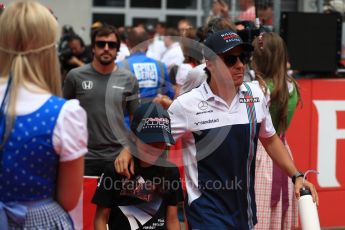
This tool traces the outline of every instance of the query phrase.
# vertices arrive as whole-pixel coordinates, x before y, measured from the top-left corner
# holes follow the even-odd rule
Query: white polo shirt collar
[[[204,81],[199,88],[203,97],[205,100],[206,101],[212,98],[215,98],[215,96],[209,86],[206,81]]]
[[[212,89],[211,91],[210,87],[206,81],[204,81],[199,88],[201,89],[201,93],[206,101],[207,100],[214,98],[215,99],[220,98],[217,95],[213,94]],[[245,94],[248,91],[244,84],[242,84],[239,89],[239,91],[241,94]]]
[[[247,90],[245,86],[242,84],[239,91],[235,96],[230,106],[220,97],[214,94],[206,81],[204,81],[199,87],[198,89],[200,92],[202,96],[205,101],[210,101],[212,100],[216,102],[220,103],[224,106],[226,106],[227,110],[230,110],[232,114],[233,113],[236,113],[240,104],[236,102],[238,101],[240,96],[244,94]]]
[[[243,94],[247,92],[248,91],[244,84],[242,83],[239,89],[239,92]]]

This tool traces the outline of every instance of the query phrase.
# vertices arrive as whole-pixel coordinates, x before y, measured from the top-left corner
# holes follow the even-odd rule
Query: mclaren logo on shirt
[[[91,90],[93,87],[93,82],[91,81],[83,81],[82,84],[82,88],[85,90]]]

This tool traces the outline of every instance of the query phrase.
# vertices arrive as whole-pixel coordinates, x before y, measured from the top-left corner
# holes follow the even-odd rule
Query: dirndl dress
[[[290,230],[298,227],[298,204],[294,192],[294,185],[291,180],[287,176],[287,193],[283,194],[283,189],[279,189],[278,196],[279,200],[272,205],[272,192],[273,170],[273,162],[260,141],[258,140],[256,161],[255,182],[255,191],[257,210],[257,215],[258,223],[253,227],[257,230]],[[285,145],[289,152],[291,157],[292,157],[291,151],[285,139]]]
[[[17,116],[10,134],[4,146],[0,152],[0,229],[20,229],[31,230],[61,229],[68,230],[73,229],[73,223],[67,212],[54,200],[56,191],[57,175],[59,163],[59,156],[55,151],[53,145],[53,133],[58,117],[63,105],[67,101],[55,96],[51,96],[39,109],[29,114]],[[0,134],[4,134],[4,121],[0,125]]]

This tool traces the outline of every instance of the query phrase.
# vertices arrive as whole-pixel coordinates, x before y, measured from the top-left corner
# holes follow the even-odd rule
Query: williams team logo
[[[260,101],[259,97],[253,97],[248,95],[243,98],[239,98],[239,102],[241,103],[245,103],[250,106],[252,106],[254,102],[255,103],[261,102]]]
[[[85,90],[91,90],[93,87],[93,82],[91,81],[83,81],[82,84],[82,88]]]
[[[230,33],[226,32],[228,33],[221,34],[221,36],[226,43],[231,42],[232,42],[236,41],[241,42],[241,40],[239,36],[235,33]]]

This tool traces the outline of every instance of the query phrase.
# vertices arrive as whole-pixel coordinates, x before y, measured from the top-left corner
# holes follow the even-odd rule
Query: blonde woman
[[[55,47],[58,31],[57,21],[47,8],[34,1],[17,1],[5,9],[0,17],[1,34],[0,39],[0,106],[0,217],[1,229],[73,229],[73,224],[67,212],[76,206],[82,187],[83,163],[83,156],[87,151],[86,113],[76,100],[66,101],[59,97],[61,95],[58,59]]]

